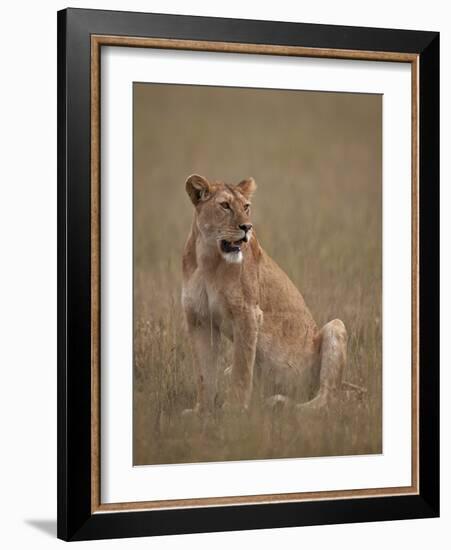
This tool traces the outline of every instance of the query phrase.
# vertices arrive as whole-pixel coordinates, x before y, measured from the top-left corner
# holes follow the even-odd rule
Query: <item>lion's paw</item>
[[[266,406],[270,409],[274,411],[282,410],[289,406],[293,404],[291,399],[283,395],[279,394],[275,394],[266,400]]]
[[[195,408],[188,408],[183,410],[181,414],[182,418],[188,419],[190,418],[194,418],[199,416],[199,410],[196,406]]]

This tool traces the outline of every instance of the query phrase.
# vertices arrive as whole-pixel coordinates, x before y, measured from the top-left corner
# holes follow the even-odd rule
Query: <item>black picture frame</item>
[[[438,517],[439,513],[439,33],[429,32],[199,17],[77,9],[58,11],[58,537],[65,540],[79,540],[268,528],[308,525]],[[91,343],[91,147],[90,87],[91,83],[91,35],[105,35],[289,46],[356,51],[393,52],[417,54],[419,62],[419,131],[419,367],[419,495],[409,495],[192,508],[146,510],[93,513],[91,505]]]

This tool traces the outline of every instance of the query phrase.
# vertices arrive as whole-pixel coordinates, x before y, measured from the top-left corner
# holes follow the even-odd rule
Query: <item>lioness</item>
[[[254,367],[258,369],[264,378],[271,376],[280,393],[291,394],[296,400],[317,407],[324,405],[340,386],[347,353],[347,333],[343,322],[337,319],[329,322],[322,329],[318,328],[301,294],[281,268],[267,255],[260,245],[251,221],[251,197],[256,189],[254,178],[248,178],[235,185],[210,181],[199,175],[191,175],[186,182],[186,190],[195,208],[192,225],[183,254],[183,280],[182,301],[193,350],[197,374],[198,396],[194,411],[213,411],[217,390],[218,364],[218,347],[221,333],[233,342],[233,363],[231,369],[231,383],[230,400],[244,409],[248,408],[252,392]]]

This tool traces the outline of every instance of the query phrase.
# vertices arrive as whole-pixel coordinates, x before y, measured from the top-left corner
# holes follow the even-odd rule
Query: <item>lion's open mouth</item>
[[[221,245],[221,250],[225,253],[236,253],[241,251],[241,247],[242,243],[247,242],[247,240],[244,236],[243,238],[237,241],[230,242],[230,241],[225,240],[221,240],[220,247]]]

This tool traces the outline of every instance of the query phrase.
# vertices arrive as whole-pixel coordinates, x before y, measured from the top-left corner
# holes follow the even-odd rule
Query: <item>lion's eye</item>
[[[220,204],[222,208],[226,209],[224,210],[229,210],[230,208],[230,206],[228,202],[221,202]]]
[[[251,204],[250,206],[250,204],[246,204],[245,206],[244,204],[244,210],[247,212],[249,212]]]

